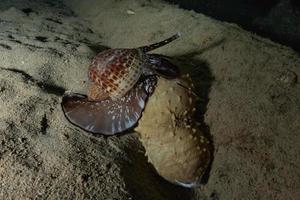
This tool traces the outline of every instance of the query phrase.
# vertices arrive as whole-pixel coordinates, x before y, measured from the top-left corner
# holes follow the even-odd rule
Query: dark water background
[[[299,52],[300,50],[300,0],[164,0],[176,4],[177,4],[182,8],[195,11],[212,17],[219,20],[235,23],[247,30],[268,38],[274,41],[291,47]]]

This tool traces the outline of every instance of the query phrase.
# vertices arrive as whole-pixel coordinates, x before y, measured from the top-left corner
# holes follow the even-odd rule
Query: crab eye
[[[153,91],[157,81],[155,76],[149,76],[142,79],[127,93],[122,97],[118,99],[114,100],[110,98],[98,101],[89,101],[87,95],[75,94],[67,94],[63,97],[61,105],[66,118],[73,124],[89,132],[96,134],[113,135],[124,131],[133,127],[137,123],[140,118],[145,106],[147,99],[151,95]]]

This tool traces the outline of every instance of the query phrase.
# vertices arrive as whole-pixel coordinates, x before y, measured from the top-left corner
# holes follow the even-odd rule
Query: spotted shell
[[[138,49],[112,49],[100,53],[94,57],[88,71],[89,78],[93,84],[88,93],[91,100],[99,100],[108,96],[112,99],[116,99],[120,98],[126,94],[137,82],[139,78],[143,72],[143,53]],[[96,85],[97,90],[102,92],[101,96],[94,90],[93,85]]]

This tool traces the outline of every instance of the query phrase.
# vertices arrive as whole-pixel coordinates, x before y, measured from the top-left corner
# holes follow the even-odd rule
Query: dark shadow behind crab
[[[121,167],[121,174],[124,179],[127,189],[135,200],[143,199],[144,200],[188,200],[192,199],[192,193],[193,193],[191,189],[182,187],[171,183],[167,181],[158,175],[152,165],[148,163],[147,158],[145,155],[145,150],[142,145],[139,141],[136,135],[126,135],[124,139],[126,139],[126,144],[120,148],[128,155],[128,159],[124,160],[123,158],[118,159]]]

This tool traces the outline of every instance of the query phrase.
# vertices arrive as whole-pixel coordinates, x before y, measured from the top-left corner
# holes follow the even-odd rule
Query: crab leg
[[[174,35],[164,40],[157,43],[156,43],[149,45],[137,48],[140,49],[144,52],[145,52],[145,53],[153,50],[163,46],[173,41],[181,36],[181,35],[179,32]]]

